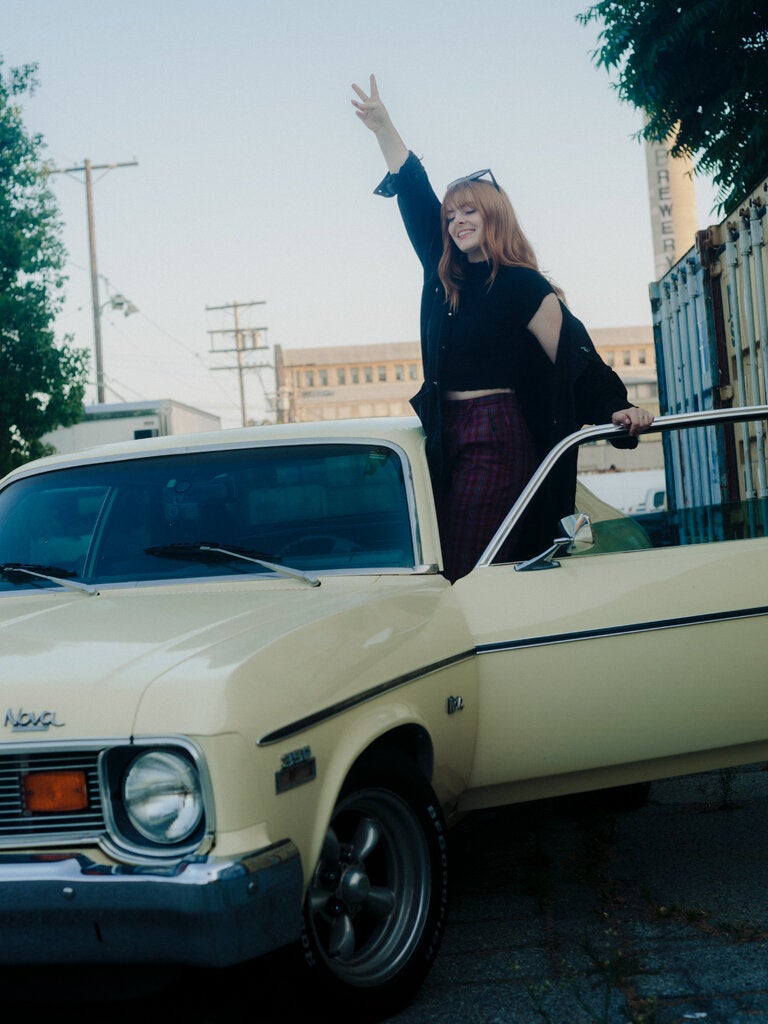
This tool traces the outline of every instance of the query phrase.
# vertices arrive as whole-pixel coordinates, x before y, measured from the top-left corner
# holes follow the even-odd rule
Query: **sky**
[[[619,99],[608,74],[593,63],[599,27],[576,22],[588,0],[487,0],[480,6],[461,0],[44,0],[0,0],[0,56],[7,68],[36,62],[40,88],[22,103],[25,126],[45,139],[44,155],[59,172],[84,165],[127,164],[93,174],[93,211],[106,401],[173,399],[220,416],[224,427],[240,425],[243,412],[233,355],[211,349],[231,346],[236,302],[242,327],[265,328],[260,363],[271,364],[275,344],[287,348],[417,341],[421,270],[402,229],[395,201],[372,195],[386,169],[374,136],[354,115],[352,82],[367,88],[372,71],[399,133],[422,160],[439,195],[451,179],[489,165],[510,196],[543,270],[564,289],[570,306],[588,327],[635,326],[652,322],[647,287],[653,276],[653,254],[640,114]],[[56,173],[50,179],[62,216],[68,280],[56,335],[93,352],[94,336],[85,175]],[[245,374],[245,416],[261,421],[274,386],[269,368]],[[700,226],[718,222],[711,182],[696,183]],[[137,310],[127,317],[109,302],[122,294]],[[85,401],[96,402],[94,362]]]

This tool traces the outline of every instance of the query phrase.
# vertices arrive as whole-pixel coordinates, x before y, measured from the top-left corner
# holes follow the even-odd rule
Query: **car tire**
[[[329,825],[321,855],[311,878],[305,902],[302,944],[307,964],[320,992],[347,1012],[355,1011],[351,1019],[375,1020],[391,1014],[410,999],[430,969],[442,937],[448,906],[448,868],[446,824],[433,790],[414,764],[392,750],[369,757],[352,771],[341,792]]]

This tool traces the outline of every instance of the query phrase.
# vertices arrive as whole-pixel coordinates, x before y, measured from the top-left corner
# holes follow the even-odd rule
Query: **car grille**
[[[98,776],[99,750],[87,751],[48,751],[43,753],[29,752],[0,755],[0,845],[27,841],[32,842],[64,837],[81,839],[101,834],[104,830],[103,811]],[[32,772],[78,770],[85,774],[88,804],[86,808],[73,811],[31,813],[25,808],[23,779]]]

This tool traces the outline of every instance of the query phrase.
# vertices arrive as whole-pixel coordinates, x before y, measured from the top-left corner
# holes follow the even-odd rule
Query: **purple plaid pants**
[[[444,401],[442,406],[444,467],[443,483],[437,496],[437,507],[443,553],[445,576],[452,582],[469,572],[473,567],[536,468],[534,445],[514,393],[502,393],[474,399]]]

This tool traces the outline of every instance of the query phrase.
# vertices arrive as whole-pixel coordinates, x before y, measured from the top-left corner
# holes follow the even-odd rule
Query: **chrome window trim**
[[[270,584],[280,582],[290,585],[291,589],[304,589],[302,585],[279,574],[266,571],[249,573],[235,572],[220,576],[191,576],[146,580],[124,581],[98,584],[99,592],[196,585],[210,586],[217,584],[247,583]],[[440,575],[440,570],[436,563],[399,567],[387,567],[321,570],[314,573],[319,579],[342,578],[355,578],[395,577],[410,578],[414,576]],[[37,596],[44,594],[48,597],[60,596],[71,597],[73,592],[52,586],[46,588],[0,591],[0,601],[10,598]]]

